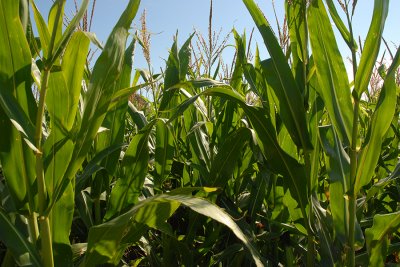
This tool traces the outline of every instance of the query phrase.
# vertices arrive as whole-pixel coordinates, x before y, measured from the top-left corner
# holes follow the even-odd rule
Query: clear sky
[[[147,27],[152,34],[151,39],[151,52],[153,67],[157,70],[164,65],[164,61],[168,56],[168,50],[171,46],[174,34],[179,30],[179,41],[181,45],[195,28],[206,36],[208,30],[209,0],[142,0],[141,5],[133,26],[137,28],[140,27],[139,18],[145,8],[147,13]],[[239,33],[246,30],[248,36],[254,24],[246,8],[241,0],[214,0],[214,11],[213,20],[214,30],[218,31],[222,28],[221,36],[226,35],[234,26]],[[92,31],[96,33],[100,41],[104,42],[129,0],[97,0],[92,27]],[[360,36],[363,41],[367,34],[372,15],[374,0],[358,0],[354,21],[354,29],[356,36]],[[387,19],[384,35],[386,41],[393,42],[396,46],[400,46],[400,18],[398,14],[400,4],[400,0],[391,0],[389,15]],[[275,19],[272,8],[272,0],[256,0],[271,24],[275,25]],[[37,0],[36,3],[41,11],[46,14],[53,1],[47,0]],[[275,6],[282,23],[284,8],[284,0],[275,0]],[[262,56],[267,57],[267,53],[258,31],[254,38],[259,44]],[[135,58],[135,66],[141,68],[146,66],[140,51]],[[73,0],[67,0],[66,14],[72,14],[74,10]],[[340,41],[339,45],[343,56],[347,56],[349,52],[344,43]]]

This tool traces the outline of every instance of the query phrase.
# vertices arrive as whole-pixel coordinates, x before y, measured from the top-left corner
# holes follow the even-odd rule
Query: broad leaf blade
[[[342,142],[348,145],[351,139],[353,109],[351,101],[351,94],[345,66],[338,48],[329,18],[327,14],[322,0],[314,0],[311,4],[308,10],[308,26],[310,37],[310,41],[313,53],[313,57],[319,84],[316,89],[323,100],[332,122]]]
[[[374,173],[375,168],[377,165],[381,151],[382,142],[386,133],[390,126],[396,109],[397,97],[397,92],[396,75],[397,69],[400,64],[400,50],[399,48],[386,77],[382,88],[380,94],[378,102],[374,112],[372,116],[370,126],[358,160],[357,172],[355,184],[355,192],[357,192],[364,186],[369,183]]]
[[[355,89],[357,93],[358,97],[361,97],[362,93],[368,90],[368,85],[370,81],[372,72],[374,67],[380,50],[380,46],[383,32],[386,18],[388,14],[389,8],[389,0],[375,0],[373,15],[371,23],[362,53],[362,54],[355,78]]]
[[[95,266],[102,263],[113,262],[114,254],[121,254],[121,249],[123,249],[124,242],[135,242],[141,235],[134,235],[136,240],[132,239],[128,240],[124,238],[130,235],[130,229],[136,229],[140,233],[142,232],[140,225],[146,224],[156,228],[163,225],[166,220],[170,217],[179,206],[181,204],[185,205],[196,212],[213,219],[225,225],[232,230],[235,235],[244,243],[249,250],[257,266],[263,266],[260,255],[250,240],[242,231],[227,213],[214,204],[204,199],[182,194],[178,191],[153,197],[140,202],[127,212],[106,223],[91,228],[89,235],[88,249],[85,258],[84,266]],[[200,188],[194,188],[185,193],[195,190]]]
[[[84,111],[82,116],[81,127],[76,137],[76,142],[74,149],[72,160],[63,179],[63,182],[59,184],[55,197],[51,201],[55,201],[64,189],[65,179],[72,179],[81,166],[104,119],[116,88],[116,81],[121,73],[124,57],[126,41],[129,34],[128,30],[137,12],[141,0],[131,0],[113,30],[106,44],[102,53],[98,59],[94,67],[90,83],[84,105]]]
[[[56,42],[53,51],[48,51],[51,52],[51,58],[49,58],[49,62],[54,62],[62,52],[65,48],[72,35],[76,29],[77,26],[83,17],[88,6],[89,2],[89,0],[82,0],[81,5],[77,13],[76,14],[68,24],[67,29],[66,27],[65,31],[59,39],[58,41],[56,38]],[[131,10],[135,13],[134,9]],[[62,16],[60,20],[61,22],[62,20]]]
[[[272,79],[276,80],[276,86],[272,86],[279,101],[280,109],[282,119],[296,145],[306,150],[312,150],[312,146],[308,132],[305,115],[304,101],[300,91],[294,79],[288,63],[276,37],[270,25],[263,15],[261,11],[254,2],[253,0],[242,0],[245,4],[260,32],[271,57],[271,58],[267,74]]]
[[[149,147],[148,142],[152,124],[149,124],[143,131],[134,136],[125,153],[121,166],[122,170],[121,176],[117,181],[111,192],[111,195],[108,209],[104,219],[106,221],[116,216],[130,205],[137,203],[139,195],[140,195],[146,175],[148,171],[149,151]]]
[[[173,135],[174,133],[167,123],[163,120],[159,120],[156,124],[156,134],[155,139],[156,137],[155,158],[155,175],[154,184],[156,188],[161,188],[162,184],[169,174],[171,170],[172,166],[175,148],[174,147],[174,139]]]
[[[332,213],[334,228],[334,238],[338,239],[343,244],[345,244],[349,226],[349,216],[348,212],[349,208],[348,202],[345,198],[345,195],[350,188],[350,183],[349,179],[350,171],[350,160],[347,154],[344,150],[332,126],[320,127],[320,134],[323,146],[328,158],[327,162],[326,162],[328,174],[330,179],[329,194],[330,209]]]
[[[96,143],[96,150],[99,151],[111,146],[123,143],[125,131],[125,116],[128,106],[128,96],[120,98],[112,109],[108,111],[106,116],[101,126],[109,130],[100,134],[99,133]],[[133,40],[125,52],[124,61],[121,74],[116,85],[116,92],[119,92],[130,86],[131,72],[133,64],[132,56],[135,48],[135,38]],[[120,155],[120,151],[116,151],[103,159],[102,165],[107,170],[109,175],[113,175],[116,169]]]
[[[84,32],[80,31],[76,31],[72,36],[69,42],[63,55],[62,65],[61,65],[66,85],[68,89],[68,95],[69,101],[68,114],[65,127],[69,130],[71,130],[73,125],[78,108],[79,99],[81,91],[83,75],[84,73],[87,55],[89,50],[90,40]]]
[[[1,230],[0,239],[7,247],[7,248],[11,250],[15,259],[18,264],[18,258],[28,258],[31,264],[38,267],[42,266],[41,260],[38,252],[33,246],[26,238],[26,237],[22,235],[11,221],[4,210],[0,207],[0,226]]]
[[[356,40],[352,39],[350,33],[346,27],[339,14],[338,13],[334,3],[333,0],[325,0],[327,4],[329,12],[333,21],[335,24],[341,35],[350,49],[356,51],[357,49],[357,45]]]
[[[374,216],[373,225],[371,228],[366,229],[365,234],[366,232],[367,248],[370,256],[369,259],[369,266],[385,266],[385,262],[388,251],[388,247],[390,243],[389,239],[389,235],[390,235],[398,230],[400,226],[400,212],[392,213]]]
[[[32,122],[35,121],[37,108],[35,100],[32,93],[31,84],[31,57],[29,45],[26,39],[19,17],[18,1],[10,0],[0,1],[0,97],[2,101],[0,109],[0,127],[1,131],[0,146],[0,158],[2,165],[2,169],[15,205],[19,209],[26,209],[26,205],[29,201],[30,211],[33,212],[35,208],[35,201],[34,197],[36,193],[34,189],[35,173],[35,160],[34,155],[24,140],[24,135],[19,132],[11,122],[14,116],[18,117],[17,124],[21,126],[26,126],[31,130],[25,130],[29,140],[33,137],[32,133],[34,128]],[[7,98],[13,99],[13,102],[7,101]]]
[[[48,55],[48,48],[50,41],[50,35],[49,30],[45,21],[37,7],[34,1],[30,1],[32,8],[36,25],[40,38],[40,40],[41,46],[43,50],[43,55]]]
[[[219,149],[218,153],[212,162],[209,179],[210,186],[217,187],[222,187],[227,184],[232,175],[236,165],[242,154],[242,150],[246,143],[251,139],[252,135],[251,131],[247,128],[240,128],[229,136],[226,139]]]

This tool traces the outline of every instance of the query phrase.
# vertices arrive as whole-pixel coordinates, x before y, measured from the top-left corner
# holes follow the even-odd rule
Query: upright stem
[[[45,68],[42,78],[41,85],[38,111],[36,119],[35,140],[35,145],[37,149],[36,156],[36,172],[38,189],[39,211],[39,221],[41,240],[42,245],[41,250],[41,254],[44,266],[47,267],[54,267],[50,224],[48,216],[44,214],[46,207],[46,188],[44,175],[42,147],[41,145],[42,139],[42,120],[44,112],[45,100],[49,79],[50,69]]]
[[[46,198],[47,194],[44,174],[42,144],[42,125],[45,108],[45,101],[49,82],[50,72],[53,63],[49,60],[52,56],[57,31],[57,27],[54,27],[53,30],[48,48],[47,58],[45,62],[42,76],[39,100],[38,109],[36,120],[35,138],[36,156],[36,176],[38,188],[39,216],[39,221],[41,241],[41,252],[42,262],[44,267],[53,267],[54,265],[52,243],[52,237],[50,223],[48,214],[45,214],[46,208]],[[62,18],[62,12],[63,0],[58,0],[58,8],[56,16],[56,23]]]
[[[355,266],[355,234],[356,212],[356,208],[357,192],[355,192],[355,183],[358,164],[357,159],[358,153],[357,149],[358,135],[358,128],[359,106],[359,97],[360,96],[356,95],[352,97],[354,101],[353,122],[352,137],[351,141],[350,154],[350,190],[348,194],[349,208],[348,206],[349,214],[349,222],[348,241],[346,251],[346,258],[347,262],[346,266],[353,267]],[[352,45],[351,49],[352,55],[353,76],[355,79],[357,72],[357,60],[355,48]],[[350,39],[350,43],[353,44],[354,38],[351,19],[349,13],[348,5],[346,3],[346,14],[348,22],[351,40]]]
[[[308,184],[309,197],[308,195],[309,203],[309,211],[307,223],[307,236],[308,234],[307,241],[307,267],[311,267],[315,265],[315,255],[314,236],[313,231],[311,225],[312,220],[313,222],[313,210],[312,199],[312,195],[311,172],[311,167],[310,156],[309,152],[305,151],[304,152],[304,156],[306,169],[308,180]]]
[[[313,186],[312,182],[314,177],[311,177],[311,167],[312,169],[310,158],[310,152],[307,151],[305,143],[303,144],[304,158],[306,169],[306,174],[308,178],[308,190],[309,208],[308,221],[307,232],[308,236],[307,249],[307,266],[315,266],[315,257],[314,234],[311,226],[313,219],[313,209],[312,200],[313,190],[312,192]],[[309,56],[308,49],[308,32],[307,27],[304,27],[304,40],[302,49],[303,51],[302,55],[303,69],[304,95],[307,95],[308,86],[307,82],[308,68],[308,60]],[[304,25],[308,25],[307,18],[307,11],[306,7],[307,5],[306,1],[303,1],[303,10]]]
[[[27,218],[28,222],[29,234],[30,240],[32,244],[36,244],[39,234],[37,219],[37,215],[35,212],[31,212]]]
[[[359,100],[355,98],[354,108],[353,127],[352,140],[350,152],[350,164],[351,168],[350,173],[351,188],[348,196],[349,204],[349,234],[347,248],[347,266],[355,266],[355,251],[354,247],[355,239],[355,233],[356,211],[356,202],[357,194],[354,187],[356,177],[357,169],[357,143],[358,127],[359,105]]]

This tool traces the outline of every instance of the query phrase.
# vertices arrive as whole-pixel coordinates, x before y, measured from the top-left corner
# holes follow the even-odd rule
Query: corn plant
[[[377,97],[368,97],[368,86],[378,57],[389,1],[376,0],[369,32],[361,52],[357,46],[352,27],[352,18],[358,2],[340,1],[343,11],[337,10],[333,0],[285,1],[286,38],[275,35],[270,24],[253,0],[243,0],[263,39],[270,58],[262,59],[257,47],[253,62],[249,62],[249,39],[233,30],[236,52],[229,77],[210,72],[212,61],[202,62],[191,48],[193,34],[180,46],[175,36],[163,73],[157,74],[152,71],[148,35],[143,15],[141,36],[128,31],[140,4],[140,0],[130,0],[103,48],[92,35],[77,27],[87,12],[88,0],[83,1],[75,16],[63,27],[65,0],[54,1],[46,22],[33,1],[0,0],[0,164],[0,228],[0,243],[7,248],[1,265],[66,266],[132,265],[151,266],[251,266],[304,265],[308,266],[361,265],[383,266],[385,261],[396,262],[400,244],[398,199],[400,194],[398,179],[399,109],[397,76],[400,52],[394,54],[390,67],[379,72],[383,82]],[[354,81],[348,80],[344,62],[335,41],[342,37],[351,52]],[[133,56],[138,42],[147,54],[148,69],[133,72]],[[98,45],[102,51],[92,69],[86,64],[90,41]],[[146,87],[153,90],[145,111],[141,111],[145,97],[137,92]],[[33,36],[32,23],[36,25],[39,36]],[[341,35],[334,36],[331,20]],[[138,84],[140,75],[145,83]]]
[[[182,203],[200,214],[204,214],[229,227],[251,252],[256,263],[261,266],[260,256],[248,238],[230,217],[218,207],[205,199],[192,196],[192,192],[212,192],[216,190],[204,188],[191,188],[150,196],[139,202],[141,192],[148,170],[149,153],[152,129],[162,135],[168,132],[165,122],[161,117],[151,121],[130,140],[120,164],[116,167],[124,139],[124,117],[128,107],[128,97],[139,87],[131,87],[132,54],[134,49],[134,42],[126,48],[130,25],[136,14],[140,1],[132,0],[120,17],[91,71],[86,68],[86,59],[92,35],[75,29],[85,13],[89,1],[83,1],[76,15],[63,31],[63,22],[65,1],[55,1],[51,8],[46,22],[33,1],[1,1],[1,85],[1,126],[2,130],[1,161],[6,188],[2,190],[3,199],[9,199],[1,208],[1,239],[8,249],[3,265],[69,266],[80,263],[84,266],[95,266],[101,264],[118,264],[127,246],[138,241],[148,228],[165,229],[165,222]],[[71,244],[69,240],[74,214],[78,214],[89,230],[85,244]],[[27,3],[30,3],[40,38],[33,38]],[[155,166],[161,179],[167,169],[165,164]],[[102,214],[101,205],[102,194],[106,194],[107,209]],[[39,93],[38,100],[33,96],[32,81],[36,83]],[[157,138],[157,148],[162,147],[165,139]],[[78,257],[85,251],[84,259]]]

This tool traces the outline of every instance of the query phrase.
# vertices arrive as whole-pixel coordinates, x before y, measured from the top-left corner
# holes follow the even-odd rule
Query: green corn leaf
[[[305,67],[308,62],[308,35],[306,21],[306,6],[303,0],[294,0],[292,1],[285,1],[287,24],[289,31],[291,53],[292,55],[292,71],[298,86],[302,92],[304,91],[306,82],[305,77],[306,72]]]
[[[240,105],[246,115],[251,123],[257,137],[258,143],[265,158],[271,162],[270,167],[275,172],[283,175],[292,194],[292,196],[297,202],[302,212],[304,218],[306,218],[306,208],[308,204],[307,191],[307,187],[304,186],[307,182],[304,166],[298,163],[298,161],[290,156],[279,146],[275,130],[270,120],[265,115],[265,110],[261,108],[247,105],[242,96],[228,87],[217,85],[204,91],[200,94],[205,95],[216,96],[233,101]],[[183,102],[181,105],[176,108],[181,114],[190,106],[186,103],[192,103],[201,95],[196,95]],[[175,113],[176,118],[179,113]]]
[[[365,141],[361,150],[358,162],[356,179],[354,187],[355,192],[358,192],[361,188],[369,183],[374,173],[375,168],[377,165],[381,151],[382,142],[386,133],[390,126],[396,109],[396,94],[397,96],[396,73],[397,69],[400,64],[400,49],[398,49],[395,57],[389,70],[380,93],[378,102],[371,119],[371,121]]]
[[[316,222],[314,224],[320,236],[320,246],[319,253],[321,257],[321,261],[320,264],[324,266],[331,267],[335,266],[335,258],[337,257],[334,252],[335,246],[331,246],[334,244],[334,240],[331,235],[331,219],[328,212],[323,208],[317,198],[313,197],[312,199],[315,217]]]
[[[215,87],[202,92],[206,95],[215,95],[238,103],[248,117],[256,133],[259,145],[264,156],[271,161],[270,167],[276,172],[281,174],[286,178],[293,197],[298,203],[303,213],[304,218],[306,218],[307,196],[307,189],[303,184],[307,184],[304,167],[282,150],[277,141],[275,130],[270,121],[265,116],[264,110],[256,107],[248,106],[240,95],[234,91],[227,89],[224,87]]]
[[[55,62],[55,61],[60,55],[65,48],[72,35],[76,29],[76,28],[83,17],[85,13],[89,3],[89,0],[82,0],[81,5],[77,13],[76,14],[68,24],[67,29],[66,27],[65,31],[59,39],[55,39],[55,45],[53,51],[51,51],[51,57],[48,59],[50,63]],[[134,9],[132,9],[133,13],[136,13]],[[61,28],[62,24],[61,25],[56,26]],[[61,22],[63,18],[63,16],[62,15],[61,18]]]
[[[231,87],[237,90],[237,91],[241,91],[242,80],[243,72],[243,65],[247,63],[246,50],[246,37],[244,33],[242,37],[235,31],[237,30],[233,30],[236,46],[236,60],[230,83]]]
[[[39,150],[34,146],[34,134],[35,130],[34,125],[30,118],[26,114],[23,107],[19,104],[17,99],[10,92],[6,90],[2,90],[0,93],[0,105],[2,108],[4,113],[10,122],[14,129],[18,131],[25,142],[35,153]]]
[[[375,215],[373,221],[373,226],[365,230],[367,243],[367,248],[369,255],[369,266],[385,266],[385,262],[388,251],[388,247],[390,243],[389,236],[390,235],[398,230],[400,226],[400,212],[393,213],[379,215]]]
[[[77,31],[73,33],[73,34],[65,50],[61,66],[67,88],[68,88],[68,103],[69,107],[68,110],[68,114],[66,122],[66,128],[71,131],[75,119],[78,108],[79,99],[81,91],[83,75],[85,70],[86,58],[89,50],[90,40],[85,32]]]
[[[7,215],[6,211],[0,207],[0,226],[1,230],[0,239],[3,244],[11,251],[16,262],[20,266],[35,266],[40,267],[42,265],[38,251],[35,248],[19,231],[14,224]]]
[[[89,39],[81,32],[77,30],[73,35],[65,51],[61,67],[62,71],[50,73],[46,104],[52,127],[52,132],[45,142],[44,147],[44,158],[46,186],[50,199],[53,196],[56,186],[64,175],[70,162],[73,149],[73,142],[70,135],[78,108],[78,105],[84,69],[85,69],[86,57],[89,47]],[[52,228],[59,236],[64,235],[63,240],[64,244],[69,244],[69,228],[72,222],[72,213],[67,212],[68,208],[73,211],[73,195],[69,192],[63,198],[59,204],[54,208],[52,213],[54,218],[68,218],[63,215],[69,215],[68,219],[60,224],[54,224]],[[62,226],[64,229],[57,229]],[[59,258],[63,259],[62,254]],[[71,185],[68,185],[70,191]],[[58,217],[57,213],[61,213]]]
[[[276,86],[273,86],[274,91],[279,101],[281,117],[291,136],[296,145],[306,150],[311,150],[313,149],[311,144],[305,117],[306,112],[305,111],[303,97],[294,79],[288,63],[276,37],[270,25],[262,13],[253,0],[243,0],[261,34],[271,57],[268,65],[263,64],[263,68],[267,68],[265,75],[273,79]]]
[[[171,48],[169,56],[167,62],[166,70],[165,71],[164,86],[164,90],[168,89],[178,83],[179,83],[179,61],[177,41],[177,37],[175,37],[174,42]],[[162,98],[159,108],[160,111],[167,109],[168,109],[168,103],[170,102],[172,97],[175,92],[171,91],[166,91],[165,93],[164,91]]]
[[[101,126],[109,130],[98,135],[96,142],[96,150],[99,151],[105,148],[113,145],[122,143],[124,141],[125,127],[125,116],[128,106],[128,96],[127,96],[118,99],[112,109],[108,111],[106,116]],[[125,52],[123,68],[115,90],[118,92],[130,86],[131,72],[133,64],[132,56],[135,48],[135,38],[133,40]],[[120,155],[120,151],[116,151],[109,155],[103,160],[102,164],[108,172],[109,175],[113,175],[115,171]]]
[[[184,81],[186,80],[186,76],[188,72],[189,65],[192,51],[191,45],[191,41],[194,35],[194,33],[190,35],[190,36],[185,42],[182,46],[178,54],[179,60],[179,81]]]
[[[328,10],[332,19],[340,33],[342,37],[350,49],[350,50],[355,51],[358,49],[356,41],[351,36],[343,21],[338,13],[335,5],[333,1],[334,0],[324,0],[327,4],[328,8]]]
[[[219,149],[218,153],[214,159],[211,163],[211,167],[210,174],[208,178],[209,182],[212,187],[222,187],[227,184],[227,183],[232,176],[238,161],[241,157],[243,148],[251,138],[252,136],[251,130],[247,128],[240,128],[225,138],[225,140]]]
[[[48,48],[50,41],[50,34],[46,22],[42,16],[36,5],[34,1],[30,1],[32,8],[36,25],[40,38],[40,43],[43,50],[43,55],[49,55]]]
[[[310,182],[311,186],[310,190],[313,191],[317,188],[318,180],[320,165],[320,159],[321,147],[319,133],[319,124],[321,120],[323,113],[324,105],[322,100],[314,89],[318,82],[315,74],[310,80],[308,84],[310,89],[309,91],[309,95],[310,111],[308,121],[309,119],[309,129],[314,149],[310,154],[310,160],[311,164],[310,171]],[[310,60],[310,65],[313,64],[313,60]]]
[[[188,69],[188,64],[190,59],[191,51],[190,45],[193,35],[191,35],[178,52],[177,36],[175,36],[173,44],[170,51],[165,72],[164,85],[164,89],[159,108],[159,111],[165,111],[175,107],[180,103],[178,99],[174,96],[177,94],[177,90],[167,90],[179,83],[185,81],[185,77]]]
[[[140,130],[145,127],[148,123],[143,111],[139,111],[129,100],[128,107],[128,113],[130,116],[133,122],[135,123],[139,130]]]
[[[99,152],[88,162],[83,171],[77,178],[76,182],[75,189],[78,192],[82,190],[83,190],[88,178],[89,178],[98,171],[104,169],[104,167],[100,166],[100,164],[103,160],[105,158],[116,151],[119,151],[127,145],[121,144],[115,144],[115,145],[108,147],[103,150]]]
[[[374,67],[380,50],[380,46],[383,32],[386,18],[388,14],[389,8],[389,0],[375,0],[373,15],[372,19],[366,40],[363,49],[362,54],[356,75],[355,80],[355,90],[359,98],[361,97],[362,93],[368,90],[368,85],[370,81],[372,72]]]
[[[365,202],[367,202],[372,198],[377,195],[380,191],[384,190],[385,187],[399,179],[400,179],[400,163],[398,163],[392,173],[388,176],[384,178],[379,180],[378,182],[374,183],[372,187],[368,189],[367,195],[365,199]]]
[[[244,76],[249,84],[252,91],[261,98],[264,106],[268,107],[269,106],[264,103],[268,103],[268,100],[267,87],[265,83],[265,80],[262,75],[262,71],[260,69],[256,69],[254,65],[247,63],[244,67]]]
[[[148,172],[149,150],[149,136],[154,122],[145,127],[141,132],[134,136],[126,151],[121,164],[122,171],[121,172],[121,176],[117,181],[111,192],[111,195],[108,208],[104,220],[106,221],[120,214],[124,209],[130,205],[137,203],[139,197],[141,192],[146,175]]]
[[[171,170],[175,150],[174,145],[174,133],[167,123],[163,120],[159,120],[156,124],[156,134],[155,161],[155,165],[154,186],[159,189],[166,178],[167,178]]]
[[[18,1],[12,0],[5,0],[0,2],[0,95],[1,102],[0,111],[0,127],[1,131],[0,146],[0,159],[2,166],[2,170],[11,194],[14,203],[17,209],[29,209],[32,213],[35,209],[35,197],[36,193],[34,184],[35,180],[35,159],[32,151],[25,142],[24,138],[28,140],[32,144],[32,139],[34,131],[33,123],[35,120],[37,108],[35,100],[32,93],[31,84],[31,58],[30,49],[21,23],[19,17]],[[21,134],[21,129],[24,129],[25,134]],[[29,208],[25,205],[29,202]]]
[[[140,89],[150,85],[148,84],[150,83],[145,83],[141,84],[131,87],[122,88],[116,91],[113,95],[110,103],[108,107],[108,111],[111,111],[115,109],[117,105],[122,103],[120,102],[124,102],[127,101],[127,98],[139,90]]]
[[[69,133],[72,129],[78,107],[81,86],[90,40],[80,31],[74,33],[65,51],[60,71],[50,73],[46,101],[46,105],[50,119],[51,129],[51,133],[44,143],[44,161],[46,188],[50,199],[52,198],[57,186],[64,175],[71,160],[74,145]],[[74,189],[70,182],[66,189],[53,207],[50,213],[50,220],[54,253],[54,259],[56,263],[65,266],[72,265],[72,252],[69,238],[74,212]]]
[[[350,160],[333,129],[331,126],[320,127],[320,134],[323,146],[329,160],[327,162],[327,169],[330,180],[329,192],[330,200],[330,209],[332,213],[334,228],[334,237],[340,240],[344,245],[346,242],[346,234],[348,231],[349,224],[348,209],[349,209],[348,202],[345,198],[345,195],[348,191],[350,187],[349,174],[350,176]]]
[[[67,179],[72,179],[81,166],[105,117],[116,88],[116,83],[121,73],[124,57],[126,41],[129,34],[128,31],[132,21],[136,14],[141,0],[131,0],[113,30],[103,50],[94,67],[90,83],[85,101],[80,130],[77,134],[72,159],[69,165],[63,180],[59,184],[55,193],[55,198],[52,199],[52,203],[61,195],[67,182],[64,181]]]
[[[322,0],[313,0],[308,10],[308,26],[314,62],[319,85],[315,88],[323,100],[333,125],[338,133],[341,141],[348,145],[351,138],[353,109],[351,101],[351,94],[346,69],[339,51],[334,35],[329,18],[327,14]]]
[[[48,19],[48,29],[51,36],[55,34],[54,38],[54,42],[57,43],[60,39],[62,35],[63,21],[64,13],[64,9],[66,1],[58,0],[59,1],[54,1],[53,4],[50,9]],[[51,55],[47,53],[46,58],[47,58]],[[54,51],[50,51],[48,52],[52,52]]]
[[[271,177],[272,173],[266,169],[261,169],[257,175],[255,179],[254,183],[251,189],[248,209],[250,217],[252,218],[256,218],[257,214],[261,211],[263,202],[267,194],[267,187],[270,182]]]
[[[193,162],[201,166],[205,170],[202,175],[208,175],[210,171],[211,167],[211,155],[212,151],[210,151],[210,145],[208,136],[204,129],[200,127],[195,127],[198,125],[194,125],[190,130],[188,134],[189,143],[191,148],[194,152],[193,158]],[[192,123],[196,121],[195,115],[192,114]]]
[[[25,33],[27,33],[29,29],[28,30],[30,22],[29,21],[29,1],[27,0],[20,0],[19,7],[19,14],[21,22],[22,25]]]
[[[91,228],[89,234],[88,248],[85,258],[84,266],[95,266],[102,263],[112,262],[115,254],[123,248],[123,241],[129,241],[124,237],[129,234],[128,229],[138,227],[137,223],[146,224],[154,228],[163,227],[165,222],[174,212],[178,207],[182,204],[198,213],[213,219],[225,225],[232,230],[235,235],[244,243],[249,250],[257,266],[263,266],[260,255],[251,242],[234,221],[227,213],[214,204],[204,199],[178,193],[179,191],[153,197],[140,202],[127,212],[119,216],[108,222]],[[136,234],[138,240],[141,237]],[[132,238],[129,242],[135,242]],[[198,188],[193,189],[198,191]]]
[[[50,214],[50,220],[52,240],[53,245],[54,257],[54,261],[57,265],[62,266],[72,266],[72,252],[69,238],[75,209],[75,191],[72,184],[70,182],[66,189],[55,205],[53,207]]]
[[[212,219],[226,226],[235,234],[238,239],[242,241],[249,251],[257,267],[264,266],[261,256],[254,246],[250,239],[242,231],[229,214],[227,213],[216,205],[212,203],[207,200],[186,195],[178,195],[173,194],[165,196],[165,199],[171,201],[175,201],[180,203],[186,206],[196,212]]]
[[[73,141],[68,136],[67,122],[69,114],[69,94],[62,71],[51,73],[49,78],[48,89],[46,100],[46,104],[50,119],[50,123],[52,131],[46,140],[43,147],[45,178],[47,192],[50,198],[52,198],[57,185],[64,175],[72,156],[73,146]],[[72,253],[69,238],[73,218],[74,208],[74,191],[71,183],[69,183],[66,189],[53,207],[49,215],[54,253],[54,262],[61,265],[67,266],[72,264]]]

